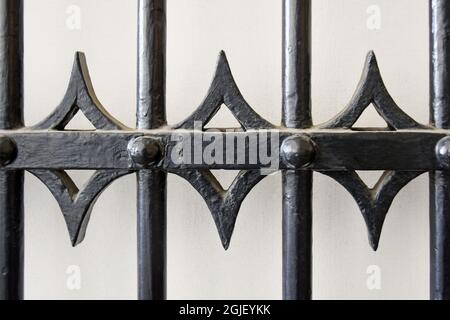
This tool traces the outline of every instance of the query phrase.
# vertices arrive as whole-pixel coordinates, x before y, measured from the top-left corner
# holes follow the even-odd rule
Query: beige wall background
[[[407,186],[396,199],[386,221],[379,251],[373,254],[368,244],[364,222],[355,203],[345,190],[327,177],[316,174],[314,189],[314,299],[321,299],[428,299],[429,248],[428,232],[428,184],[426,174]],[[354,92],[361,73],[367,51],[374,48],[387,87],[399,105],[418,121],[428,122],[428,0],[313,0],[313,115],[316,123],[327,120],[341,110]],[[168,63],[167,104],[169,121],[174,124],[187,116],[201,101],[209,85],[219,51],[226,51],[237,82],[246,99],[261,115],[275,123],[281,120],[281,0],[168,0]],[[27,125],[34,124],[46,116],[62,98],[68,82],[75,50],[86,52],[94,87],[101,101],[113,115],[128,125],[133,126],[135,117],[137,0],[25,0],[25,111]],[[279,299],[281,295],[281,180],[279,174],[267,178],[255,188],[243,205],[229,252],[223,251],[211,217],[203,200],[186,182],[170,175],[168,189],[168,298],[176,299]],[[65,225],[56,201],[38,180],[26,174],[26,299],[136,299],[136,253],[135,176],[125,177],[108,188],[95,207],[84,244],[71,249]],[[380,289],[370,290],[367,285],[370,266],[377,266],[381,273]],[[375,111],[367,110],[359,125],[376,126],[383,124]],[[89,123],[80,115],[71,123],[70,128],[90,129]],[[231,116],[224,112],[218,115],[216,124],[226,125],[235,124]],[[70,172],[80,186],[92,172]],[[217,172],[222,182],[230,182],[236,172]],[[375,182],[380,172],[362,173],[369,185]]]

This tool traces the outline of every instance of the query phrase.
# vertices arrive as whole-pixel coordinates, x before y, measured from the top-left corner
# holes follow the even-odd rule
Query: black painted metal
[[[219,56],[218,62],[214,77],[205,99],[190,117],[174,127],[176,129],[195,129],[196,122],[202,124],[201,130],[207,125],[224,103],[238,121],[244,130],[249,130],[253,129],[257,130],[274,128],[274,126],[257,114],[244,99],[233,77],[228,61],[224,52],[222,51]]]
[[[262,170],[274,169],[261,155],[255,157],[250,154],[252,141],[258,147],[271,146],[278,166],[274,168],[283,171],[283,299],[312,299],[312,191],[313,171],[330,176],[343,186],[356,200],[367,226],[370,246],[376,250],[379,244],[383,223],[393,199],[404,186],[423,173],[431,171],[431,299],[450,299],[450,70],[450,20],[450,4],[445,0],[430,0],[431,34],[431,125],[420,124],[403,112],[390,95],[384,84],[374,53],[369,51],[361,80],[352,99],[340,114],[324,124],[313,125],[311,114],[311,0],[283,0],[283,121],[281,126],[276,126],[259,116],[246,101],[233,76],[225,53],[221,52],[213,80],[205,99],[189,118],[176,125],[167,125],[165,106],[166,28],[166,0],[138,0],[138,62],[137,129],[128,128],[110,115],[96,96],[89,74],[84,54],[77,53],[67,91],[62,101],[46,119],[36,125],[24,128],[22,110],[22,1],[0,0],[0,299],[23,299],[23,170],[27,170],[39,178],[50,190],[59,204],[66,222],[72,244],[76,245],[83,241],[94,204],[110,183],[128,174],[137,173],[138,267],[139,299],[166,299],[166,187],[167,173],[173,173],[187,180],[204,199],[210,210],[224,249],[229,248],[241,204],[252,189],[265,177]],[[231,131],[207,131],[205,127],[222,105],[226,105],[242,126]],[[356,121],[371,104],[388,124],[386,128],[354,128]],[[66,126],[78,111],[82,111],[97,130],[91,131],[64,131]],[[67,173],[67,169],[97,169],[82,191],[78,189]],[[211,172],[212,169],[241,170],[228,190],[224,189]],[[355,170],[385,170],[377,184],[371,189],[360,179]],[[214,162],[201,156],[208,150],[215,150]],[[196,148],[189,144],[187,149],[180,148],[180,142],[197,142]]]
[[[149,170],[141,170],[137,172],[138,197],[137,201],[138,219],[138,294],[139,300],[161,300],[166,298],[166,230],[167,226],[166,209],[166,187],[167,173],[163,171]],[[166,125],[165,97],[166,47],[166,0],[138,0],[138,86],[137,125],[139,129],[156,129]]]
[[[23,259],[24,255],[23,246],[23,171],[0,171],[0,300],[8,299],[15,300],[23,298]],[[22,19],[23,15],[22,1],[16,0],[0,0],[0,130],[14,130],[23,127],[23,84],[22,80],[23,36]],[[14,158],[14,151],[11,151],[11,143],[2,139],[1,148],[2,161],[5,166]]]
[[[200,169],[250,170],[269,168],[269,164],[259,157],[252,159],[242,157],[242,162],[226,162],[227,149],[225,144],[211,142],[217,137],[224,141],[233,140],[240,142],[248,140],[270,144],[272,137],[279,139],[279,145],[283,146],[284,142],[298,136],[311,140],[315,146],[313,160],[306,168],[318,171],[355,170],[386,170],[429,171],[447,168],[441,159],[444,155],[436,156],[436,145],[447,136],[446,132],[438,130],[404,130],[392,132],[386,131],[323,130],[313,129],[300,130],[292,129],[239,132],[203,132],[163,129],[147,131],[104,131],[88,132],[0,131],[0,135],[14,140],[18,150],[17,159],[4,168],[5,170],[26,169],[67,169],[100,170],[104,169],[131,170],[140,170],[143,166],[133,160],[130,145],[136,138],[143,137],[156,139],[162,146],[163,157],[161,161],[150,162],[148,168],[169,170]],[[201,151],[211,145],[223,150],[223,159],[214,163],[209,162],[202,158],[194,164],[194,152],[180,159],[171,157],[177,152],[177,141],[171,141],[171,137],[181,135],[188,140],[200,139]],[[303,167],[303,163],[289,164],[281,149],[279,169],[299,169]],[[242,142],[241,154],[246,155],[249,151]],[[48,157],[48,149],[52,149],[52,157]],[[185,157],[190,161],[185,163]],[[419,139],[422,143],[418,144]],[[81,148],[84,152],[80,153]]]
[[[311,300],[312,288],[312,187],[313,173],[309,170],[302,171],[286,170],[283,175],[283,298],[287,300]],[[283,0],[283,126],[290,128],[299,128],[304,129],[312,126],[311,107],[311,0]]]
[[[450,173],[446,171],[435,171],[430,173],[430,259],[430,297],[435,300],[450,300]],[[430,66],[431,74],[430,83],[431,123],[438,129],[450,129],[450,22],[450,3],[445,0],[430,0],[430,55],[431,61]],[[441,153],[442,160],[448,164],[448,157]]]

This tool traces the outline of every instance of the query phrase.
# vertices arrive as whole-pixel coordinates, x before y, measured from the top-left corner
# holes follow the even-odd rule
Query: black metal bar
[[[431,180],[430,187],[430,256],[431,260],[430,270],[431,274],[430,281],[430,295],[432,300],[450,300],[450,171],[436,171],[430,173]],[[450,129],[450,123],[450,10],[450,2],[446,0],[430,0],[430,54],[431,62],[430,66],[431,72],[430,86],[431,94],[431,123],[440,129]]]
[[[249,157],[250,150],[245,148],[235,149],[227,148],[225,141],[232,140],[237,141],[236,146],[253,140],[255,144],[270,145],[273,136],[279,135],[280,146],[288,139],[298,136],[308,136],[315,146],[316,151],[314,159],[307,168],[316,171],[333,170],[397,170],[428,171],[442,169],[443,165],[436,156],[435,149],[440,140],[450,135],[450,131],[432,130],[419,130],[391,132],[362,132],[347,130],[302,130],[292,129],[280,131],[236,132],[219,133],[215,132],[173,131],[163,129],[146,131],[96,132],[50,132],[0,131],[0,135],[15,141],[18,151],[17,158],[4,170],[29,169],[123,169],[136,170],[143,167],[129,159],[128,150],[130,142],[140,137],[148,137],[159,141],[163,148],[163,160],[149,165],[148,168],[175,170],[176,169],[214,169],[237,170],[266,169],[271,167],[272,163],[261,157]],[[170,138],[182,135],[188,141],[203,141],[203,147],[196,151],[192,151],[189,157],[185,154],[181,159],[172,157],[177,153],[178,143]],[[203,157],[195,157],[195,152],[202,155],[205,148],[222,149],[223,161],[214,163],[206,162]],[[281,157],[279,165],[280,169],[293,168]],[[187,163],[177,162],[186,159]],[[52,156],[48,156],[50,148]],[[226,157],[231,151],[231,157]],[[302,166],[296,166],[299,170]]]
[[[160,171],[142,170],[137,173],[138,193],[138,294],[140,300],[162,300],[166,298],[166,188],[167,173]],[[166,0],[139,0],[138,7],[138,60],[137,125],[139,129],[154,129],[166,125],[165,99],[166,45]]]
[[[23,262],[24,258],[23,243],[23,171],[0,171],[0,300],[14,300],[23,299]],[[22,71],[23,48],[22,23],[23,12],[22,1],[16,0],[0,0],[0,129],[16,129],[23,126]],[[2,157],[5,150],[1,149]]]
[[[312,171],[283,171],[283,299],[288,300],[311,300],[312,287]],[[311,48],[311,0],[283,0],[283,124],[290,128],[307,128],[312,125],[310,95],[311,87],[310,68],[311,62],[310,58]]]

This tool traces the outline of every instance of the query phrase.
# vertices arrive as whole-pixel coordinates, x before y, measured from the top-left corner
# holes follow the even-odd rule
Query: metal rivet
[[[436,147],[436,155],[439,163],[442,167],[446,169],[450,169],[450,137],[445,137],[439,141]]]
[[[6,166],[10,164],[16,159],[17,155],[17,148],[15,142],[11,139],[5,136],[0,136],[0,167],[2,167]]]
[[[149,137],[140,137],[135,139],[130,142],[128,148],[128,152],[131,158],[135,164],[142,166],[149,166],[153,165],[161,159],[162,155],[162,147],[159,141],[153,138]]]
[[[283,141],[281,148],[281,154],[282,160],[288,167],[293,168],[300,168],[308,166],[313,160],[315,155],[315,148],[310,138],[303,136],[295,136],[287,139]]]
[[[6,166],[11,163],[16,159],[17,155],[17,149],[16,145],[13,140],[9,138],[4,136],[0,136],[0,167],[2,167]]]

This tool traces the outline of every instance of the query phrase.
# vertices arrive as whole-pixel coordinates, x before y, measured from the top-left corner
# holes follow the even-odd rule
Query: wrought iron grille
[[[23,120],[22,64],[23,52],[23,6],[21,0],[0,0],[0,299],[23,299],[23,174],[25,169],[39,178],[52,193],[59,204],[67,225],[71,241],[74,246],[83,241],[94,204],[104,190],[115,180],[129,174],[137,174],[138,254],[138,277],[139,299],[166,299],[166,178],[168,173],[176,174],[187,180],[202,196],[210,209],[224,248],[228,248],[241,204],[254,186],[264,178],[261,170],[270,169],[263,159],[236,161],[190,161],[171,138],[178,134],[187,139],[211,142],[214,149],[226,153],[225,146],[215,143],[216,138],[251,140],[279,146],[279,168],[283,175],[283,299],[311,299],[312,217],[312,172],[324,173],[339,182],[356,200],[367,226],[370,245],[377,249],[384,220],[394,198],[403,187],[423,173],[430,173],[431,278],[430,283],[431,299],[450,299],[450,120],[450,3],[446,0],[430,0],[431,122],[425,125],[417,123],[397,106],[384,85],[374,52],[368,54],[360,82],[352,99],[341,113],[324,124],[313,124],[311,116],[310,78],[311,40],[311,0],[283,0],[283,80],[282,125],[275,125],[259,116],[246,102],[233,78],[225,53],[220,54],[215,76],[205,99],[189,118],[176,125],[167,125],[165,106],[166,0],[138,0],[138,59],[137,128],[128,128],[110,115],[97,98],[91,82],[84,53],[77,53],[67,91],[61,103],[46,119],[34,126],[26,127]],[[203,129],[222,105],[226,105],[243,127],[233,132],[210,132]],[[387,124],[386,129],[356,130],[353,126],[366,108],[372,104]],[[92,131],[64,131],[66,126],[79,110],[83,113],[97,129]],[[242,170],[228,190],[224,189],[211,173],[212,169]],[[78,189],[64,169],[97,170],[82,190]],[[356,170],[386,170],[374,188],[367,187],[357,174]],[[249,145],[245,144],[238,154],[247,152]],[[202,144],[202,150],[212,145]]]

